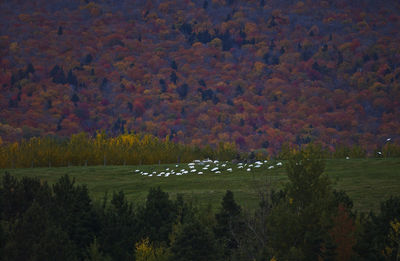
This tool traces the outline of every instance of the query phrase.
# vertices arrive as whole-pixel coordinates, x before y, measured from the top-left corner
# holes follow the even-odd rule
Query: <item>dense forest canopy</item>
[[[339,144],[351,145],[358,144],[371,151],[383,145],[388,138],[393,142],[400,142],[400,51],[399,47],[400,5],[397,1],[294,1],[240,0],[102,1],[23,1],[13,0],[0,3],[0,137],[3,142],[43,135],[69,136],[82,131],[94,133],[101,128],[113,136],[127,131],[148,133],[163,138],[170,136],[171,140],[193,145],[208,143],[216,145],[219,141],[236,143],[237,147],[244,150],[264,148],[271,153],[277,152],[285,142],[299,145],[317,141],[333,148]]]

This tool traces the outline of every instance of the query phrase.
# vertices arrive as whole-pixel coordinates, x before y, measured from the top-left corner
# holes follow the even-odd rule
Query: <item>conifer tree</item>
[[[173,256],[173,260],[180,261],[188,260],[197,261],[209,261],[218,259],[217,251],[215,248],[216,242],[211,232],[196,219],[192,219],[189,223],[183,225],[180,231],[177,235],[171,247],[172,252]]]
[[[151,188],[148,193],[146,202],[145,207],[140,210],[139,218],[139,222],[143,224],[142,231],[142,238],[147,237],[153,242],[157,241],[160,242],[168,242],[168,237],[172,230],[173,225],[176,220],[177,215],[175,206],[173,202],[169,199],[168,193],[162,191],[160,187],[155,188]]]
[[[241,210],[240,206],[234,201],[233,191],[227,190],[222,202],[220,211],[215,215],[216,225],[214,229],[214,233],[217,240],[221,245],[223,249],[223,254],[226,260],[230,257],[232,251],[238,247],[237,238],[243,228],[243,222],[240,220]]]
[[[324,170],[325,164],[320,147],[314,145],[310,145],[300,151],[291,152],[286,166],[289,182],[286,187],[286,196],[272,211],[268,225],[271,236],[270,241],[274,253],[278,259],[289,259],[296,258],[299,260],[317,260],[322,255],[321,251],[323,245],[331,247],[330,242],[323,243],[330,238],[326,235],[331,221],[330,218],[333,214],[334,199],[328,178],[322,175]]]

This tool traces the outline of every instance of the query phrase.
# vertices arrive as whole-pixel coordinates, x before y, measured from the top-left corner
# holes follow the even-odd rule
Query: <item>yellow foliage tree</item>
[[[188,162],[210,156],[209,149],[180,144],[171,141],[168,136],[164,140],[149,134],[124,134],[114,137],[108,137],[105,132],[99,132],[93,137],[86,133],[80,133],[72,135],[69,139],[65,140],[59,139],[52,137],[34,137],[30,139],[12,143],[4,143],[0,142],[0,168],[45,167],[70,166],[105,165],[130,165],[166,163]],[[211,152],[212,157],[228,160],[232,159],[236,153],[236,149],[233,143],[229,143],[225,144],[221,143],[219,147]],[[184,138],[183,133],[181,133],[182,139]]]
[[[390,222],[390,231],[388,237],[391,244],[391,246],[386,246],[383,252],[384,256],[389,260],[400,260],[400,222],[396,219],[394,219],[394,220]]]
[[[156,247],[151,244],[148,238],[146,238],[135,244],[135,248],[136,252],[135,253],[135,260],[140,261],[164,261],[169,260],[171,254],[169,249],[164,247]]]

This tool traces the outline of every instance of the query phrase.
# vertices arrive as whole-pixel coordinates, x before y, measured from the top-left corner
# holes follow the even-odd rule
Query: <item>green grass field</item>
[[[267,186],[278,189],[288,180],[286,175],[284,166],[277,166],[275,162],[269,162],[258,168],[252,167],[250,172],[246,171],[248,165],[242,169],[238,169],[236,164],[227,163],[219,175],[210,171],[216,165],[210,164],[209,170],[203,170],[203,166],[196,165],[197,172],[204,171],[203,176],[191,172],[187,164],[180,164],[178,168],[174,165],[118,166],[72,167],[52,168],[36,168],[0,170],[2,176],[6,171],[19,178],[24,176],[37,177],[51,184],[55,182],[63,175],[67,174],[75,179],[78,184],[86,184],[92,197],[96,200],[102,199],[106,192],[110,195],[114,191],[123,190],[128,198],[137,203],[144,203],[149,188],[159,186],[174,199],[177,193],[182,193],[186,199],[192,200],[202,205],[210,204],[214,207],[218,207],[226,190],[232,190],[237,201],[245,208],[254,208],[257,204],[259,191],[264,190]],[[345,190],[353,200],[355,208],[360,211],[378,210],[380,202],[392,195],[400,196],[400,158],[394,159],[362,159],[340,160],[327,160],[325,173],[331,178],[334,188]],[[186,169],[190,173],[179,176],[173,175],[166,177],[156,175],[162,171],[166,172],[166,167],[176,172]],[[139,172],[147,172],[150,174],[154,171],[158,173],[151,177],[142,175]],[[233,168],[232,172],[225,171],[228,168]],[[274,169],[267,169],[273,164]],[[219,166],[221,170],[221,162]]]

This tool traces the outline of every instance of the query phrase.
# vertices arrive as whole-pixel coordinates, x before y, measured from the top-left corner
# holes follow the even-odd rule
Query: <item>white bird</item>
[[[178,176],[183,174],[179,172],[175,174],[178,175]]]
[[[218,167],[216,167],[210,170],[213,172],[215,171],[218,170]]]
[[[169,168],[167,168],[166,171],[169,171]]]
[[[280,166],[284,165],[281,163],[283,162],[279,162],[275,165]]]
[[[161,173],[157,175],[158,177],[163,175]]]
[[[215,160],[214,163],[215,164],[219,163],[219,161],[217,160]]]
[[[149,176],[150,177],[154,175],[152,174],[151,174],[147,176]]]
[[[184,174],[188,174],[188,171],[184,170],[186,171],[181,172]]]
[[[223,167],[224,167],[227,165],[225,164],[220,165]]]
[[[167,177],[171,174],[169,173],[167,173],[166,172],[165,177]]]
[[[195,168],[195,166],[190,165],[189,168],[191,169]]]
[[[192,169],[191,171],[192,173],[198,171],[196,169]]]
[[[250,172],[252,170],[249,168],[247,168],[247,171]]]
[[[137,169],[135,171],[136,173],[141,171]]]
[[[179,165],[175,165],[175,167],[179,167]]]
[[[262,166],[260,165],[256,165],[255,168],[260,168]]]
[[[382,155],[382,152],[378,151],[377,154]]]
[[[204,173],[202,172],[198,172],[199,175],[202,175]]]
[[[387,142],[391,140],[391,138],[387,138],[386,141]]]
[[[227,171],[232,172],[232,168],[228,168]]]
[[[264,164],[263,163],[259,161],[258,161],[256,162],[255,163],[255,164],[260,165]]]
[[[351,159],[347,156],[346,159],[347,160]]]
[[[241,165],[239,166],[237,167],[239,168],[243,168],[243,166]]]
[[[208,170],[208,167],[204,167],[203,170]]]
[[[250,164],[249,167],[253,167],[253,164]]]
[[[222,173],[219,171],[214,172],[217,174],[218,174]]]
[[[273,169],[275,167],[273,166],[269,166],[268,169]]]
[[[196,164],[194,163],[188,163],[188,166],[192,166]]]

